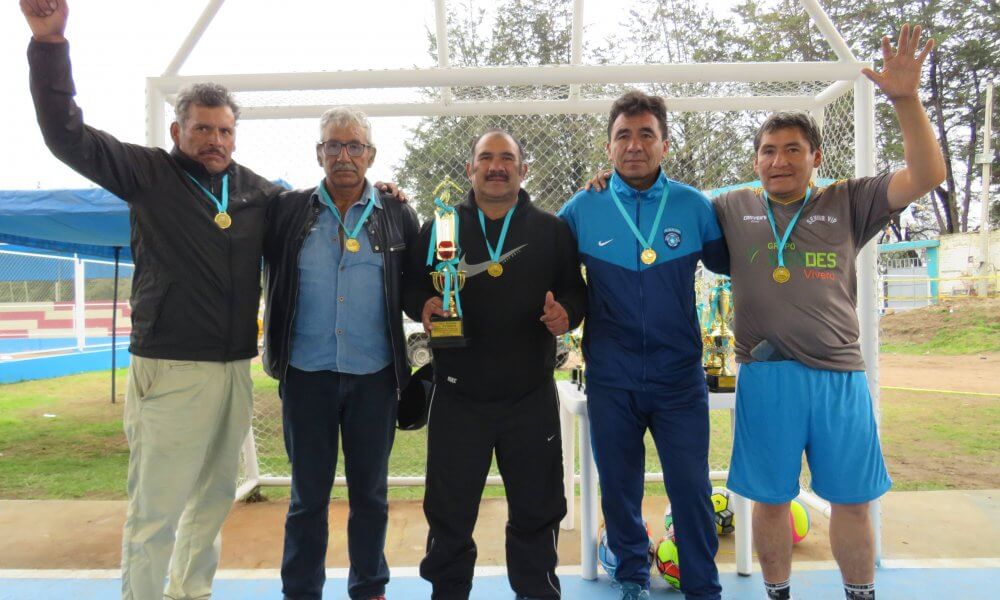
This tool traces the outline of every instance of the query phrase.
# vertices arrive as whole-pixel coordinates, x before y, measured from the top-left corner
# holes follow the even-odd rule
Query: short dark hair
[[[799,129],[810,145],[810,152],[818,150],[821,146],[822,138],[819,126],[808,113],[796,111],[783,111],[770,114],[756,132],[754,138],[754,153],[758,153],[764,133],[772,133],[780,129],[793,128]]]
[[[219,84],[207,82],[205,83],[197,83],[186,86],[179,91],[175,105],[175,117],[177,122],[183,126],[187,119],[190,105],[194,104],[211,108],[223,106],[228,106],[232,111],[237,121],[240,115],[240,108],[227,88]]]
[[[470,154],[473,164],[475,161],[475,154],[478,143],[486,136],[494,134],[503,134],[513,140],[518,150],[519,161],[522,165],[525,160],[525,153],[524,148],[520,140],[507,130],[500,127],[491,127],[483,132],[473,139],[470,149]]]
[[[637,90],[632,90],[615,100],[611,108],[607,128],[608,139],[611,140],[613,126],[619,115],[624,114],[628,116],[633,116],[644,113],[650,113],[657,119],[661,132],[661,139],[667,140],[667,110],[665,101],[661,96],[649,95]]]

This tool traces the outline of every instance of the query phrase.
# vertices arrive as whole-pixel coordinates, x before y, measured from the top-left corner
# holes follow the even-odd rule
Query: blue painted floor
[[[955,568],[951,569],[880,569],[877,574],[878,600],[955,600],[997,598],[994,594],[1000,587],[1000,568]],[[0,600],[115,600],[120,594],[119,580],[113,579],[0,579]],[[793,592],[797,598],[807,600],[841,600],[844,596],[837,571],[819,570],[798,572],[793,575]],[[217,579],[213,596],[214,600],[267,600],[280,598],[280,581],[273,579]],[[604,576],[594,582],[584,581],[578,576],[562,575],[563,598],[567,600],[618,600],[617,591]],[[729,573],[721,575],[726,600],[760,600],[764,597],[760,575],[742,577]],[[430,598],[430,585],[416,577],[400,577],[392,580],[387,590],[389,600],[417,600]],[[511,600],[513,596],[505,576],[482,576],[475,579],[472,600]],[[324,598],[328,600],[347,600],[345,579],[332,579],[327,582]],[[655,580],[651,598],[663,600],[682,600],[682,595],[668,588],[662,580]]]

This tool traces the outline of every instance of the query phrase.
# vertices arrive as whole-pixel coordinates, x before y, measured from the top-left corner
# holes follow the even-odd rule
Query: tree
[[[1000,69],[1000,11],[997,0],[826,0],[823,6],[859,59],[878,60],[881,36],[895,35],[903,22],[920,23],[939,45],[928,59],[924,100],[945,154],[948,171],[946,181],[928,198],[914,203],[909,237],[968,231],[971,205],[979,190],[974,160],[984,109],[982,91],[987,81],[996,80]],[[593,62],[653,63],[836,60],[834,52],[796,0],[744,0],[726,17],[717,16],[703,0],[633,0],[621,34],[585,51]],[[502,126],[525,140],[531,168],[525,185],[539,204],[550,209],[558,208],[606,159],[602,150],[606,140],[604,115],[434,117],[421,120],[407,145],[407,155],[396,174],[397,180],[420,200],[430,200],[433,188],[447,175],[462,182],[471,139],[488,126]],[[449,12],[447,24],[453,66],[568,64],[570,57],[572,0],[500,0],[492,28],[485,23],[486,12],[465,1]],[[707,189],[753,179],[751,137],[765,114],[746,111],[739,113],[672,113],[668,119],[671,148],[664,168],[670,177]],[[816,93],[818,84],[670,84],[644,82],[643,88],[666,98],[703,95],[793,93]],[[903,165],[903,145],[892,107],[884,96],[876,93],[875,126],[878,170],[897,169]],[[826,148],[821,175],[836,178],[853,176],[853,151],[848,143]],[[504,100],[526,97],[526,90],[508,85],[489,88],[458,88],[451,91],[457,101]],[[850,95],[828,107],[827,133],[849,140],[853,117]],[[613,97],[625,91],[628,86],[584,86],[591,96]],[[551,98],[565,98],[570,90],[559,86],[539,86],[529,91]],[[429,202],[417,206],[424,215],[430,215]],[[437,48],[434,36],[428,31],[431,53]],[[897,220],[892,231],[898,237],[903,236]],[[1000,183],[999,168],[991,185]]]
[[[553,211],[569,198],[592,173],[601,156],[600,145],[596,138],[603,124],[599,115],[511,115],[507,116],[447,116],[426,118],[411,132],[412,137],[406,144],[407,155],[395,174],[397,181],[419,199],[418,210],[425,218],[432,214],[433,189],[447,176],[458,182],[466,181],[465,163],[470,157],[472,140],[488,127],[503,127],[524,142],[530,171],[524,185],[538,205]],[[460,4],[458,12],[450,12],[446,18],[451,52],[449,59],[453,66],[535,65],[569,63],[571,46],[572,0],[508,0],[498,6],[491,34],[484,33],[485,11],[473,9],[471,3]],[[451,90],[454,99],[464,101],[499,101],[524,97],[526,90],[513,86],[497,86],[490,88],[456,88]],[[563,87],[545,86],[531,91],[555,98],[564,98],[569,91]],[[436,38],[428,31],[430,50],[436,56]]]
[[[913,211],[916,226],[910,228],[910,233],[954,233],[968,230],[970,204],[976,193],[974,164],[976,133],[983,116],[982,90],[986,81],[995,80],[1000,70],[1000,13],[997,0],[983,2],[964,0],[831,0],[823,5],[846,41],[860,59],[876,59],[881,35],[894,35],[903,22],[923,25],[926,33],[936,39],[937,47],[928,59],[925,92],[925,105],[938,134],[947,165],[946,181],[932,194],[932,199],[917,202]],[[829,60],[834,55],[813,27],[806,27],[804,14],[793,0],[782,0],[773,8],[763,8],[759,1],[746,0],[733,11],[748,25],[745,35],[734,38],[735,46],[746,60]],[[903,163],[902,142],[891,106],[884,97],[876,95],[876,127],[879,169],[899,169]]]

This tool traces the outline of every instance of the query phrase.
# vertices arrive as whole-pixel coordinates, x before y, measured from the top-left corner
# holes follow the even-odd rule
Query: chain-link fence
[[[0,249],[0,356],[7,360],[42,354],[111,347],[112,321],[120,346],[127,345],[130,328],[128,299],[131,285],[132,264],[120,263],[117,316],[113,320],[114,280],[114,263],[25,250]]]
[[[446,176],[463,183],[472,140],[487,127],[502,127],[522,141],[529,169],[524,186],[538,206],[554,213],[594,174],[609,164],[604,149],[607,138],[607,113],[565,114],[508,114],[434,115],[419,117],[370,117],[377,154],[370,179],[398,182],[424,219],[431,213],[432,191]],[[707,190],[753,180],[752,137],[769,110],[671,112],[668,116],[670,150],[663,165],[669,177]],[[552,101],[577,93],[583,98],[609,102],[628,89],[638,89],[664,96],[670,109],[672,99],[733,94],[763,102],[772,96],[812,98],[831,82],[816,82],[581,85],[576,91],[567,86],[528,86],[453,88],[447,91],[455,101],[480,102],[496,107],[498,101]],[[319,119],[253,119],[241,123],[239,133],[240,161],[250,165],[268,165],[268,177],[284,179],[296,187],[312,187],[324,176],[314,157]],[[853,93],[849,91],[813,112],[824,131],[823,164],[816,176],[837,179],[855,175]],[[321,105],[351,102],[400,102],[438,98],[445,91],[406,89],[240,93],[237,98],[244,106]],[[257,462],[261,476],[288,477],[289,468],[282,440],[280,403],[275,393],[258,393],[253,426]],[[400,432],[390,462],[391,477],[420,477],[424,474],[425,438],[422,432]],[[726,470],[730,454],[728,413],[714,410],[711,469]],[[648,465],[659,465],[655,451],[649,442]],[[338,466],[338,476],[343,476],[343,465]]]

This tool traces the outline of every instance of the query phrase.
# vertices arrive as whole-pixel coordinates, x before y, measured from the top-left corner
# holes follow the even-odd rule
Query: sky
[[[428,54],[427,28],[434,30],[434,0],[371,0],[347,2],[340,0],[305,0],[289,3],[260,0],[229,0],[222,8],[179,74],[186,75],[237,73],[434,67],[437,61]],[[145,0],[71,0],[67,37],[70,42],[77,96],[87,124],[107,131],[126,142],[145,143],[145,77],[161,75],[206,4],[205,0],[172,0],[168,2]],[[54,159],[41,141],[28,88],[26,49],[31,34],[15,0],[0,4],[0,80],[5,85],[0,101],[5,124],[4,141],[0,146],[0,189],[45,189],[94,185]],[[258,142],[242,145],[238,132],[235,159],[266,176],[287,178],[294,186],[312,185],[323,175],[315,161],[310,139],[289,150]],[[379,119],[372,127],[379,154],[369,174],[375,180],[391,180],[391,167],[402,158],[405,127],[415,125],[418,119]],[[597,40],[625,17],[624,3],[608,0],[585,0],[585,38]],[[268,152],[295,152],[294,167],[268,171]],[[303,120],[286,124],[309,138],[316,123]],[[247,120],[240,126],[248,133],[260,124]]]

